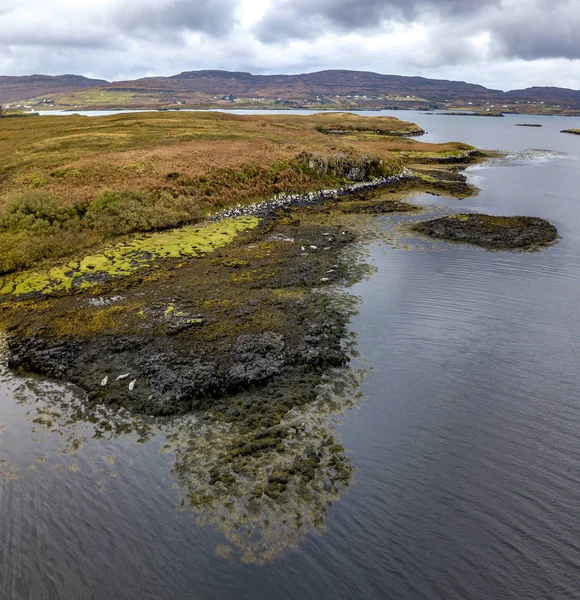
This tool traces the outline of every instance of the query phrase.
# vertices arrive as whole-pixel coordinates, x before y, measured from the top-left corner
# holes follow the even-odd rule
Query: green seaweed
[[[140,268],[152,266],[156,260],[166,258],[185,258],[198,257],[209,253],[230,243],[238,233],[257,227],[258,221],[257,217],[247,216],[222,221],[204,226],[188,227],[136,237],[128,242],[106,249],[101,253],[87,256],[78,261],[71,261],[61,266],[42,271],[27,271],[3,277],[0,281],[0,295],[20,295],[35,292],[45,294],[61,291],[70,291],[73,287],[86,288],[103,276],[110,278],[128,275]]]

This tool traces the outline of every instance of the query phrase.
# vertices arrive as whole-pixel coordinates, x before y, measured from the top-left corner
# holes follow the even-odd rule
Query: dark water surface
[[[95,427],[84,423],[69,391],[2,374],[0,396],[0,540],[0,599],[215,599],[260,598],[513,599],[580,598],[580,176],[580,138],[559,133],[560,129],[578,127],[579,119],[534,116],[495,118],[438,116],[399,112],[391,114],[419,123],[429,132],[426,141],[458,140],[513,152],[510,158],[467,170],[482,193],[464,202],[419,194],[414,200],[436,211],[467,210],[546,217],[558,227],[562,238],[555,246],[536,253],[500,253],[403,237],[394,245],[376,242],[369,250],[377,273],[352,289],[362,299],[353,325],[360,355],[352,369],[366,368],[359,408],[349,408],[352,392],[337,402],[346,411],[337,430],[357,470],[349,492],[333,503],[321,523],[297,532],[283,527],[260,547],[281,548],[274,561],[248,561],[248,555],[228,554],[225,530],[248,521],[233,505],[203,511],[179,510],[181,494],[191,483],[175,465],[182,424],[124,435],[95,438]],[[52,398],[61,408],[42,409],[36,398]],[[542,122],[543,128],[514,128],[516,122]],[[317,507],[308,503],[301,509],[316,522]],[[321,426],[332,432],[336,423],[329,415]],[[394,223],[385,218],[385,232],[398,231]],[[219,439],[219,432],[205,432],[209,440]]]

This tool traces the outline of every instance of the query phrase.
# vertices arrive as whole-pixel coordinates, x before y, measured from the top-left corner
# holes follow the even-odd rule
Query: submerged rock
[[[515,216],[496,216],[481,214],[455,214],[419,223],[413,226],[413,230],[426,235],[447,240],[478,245],[490,249],[527,249],[545,245],[555,240],[559,236],[556,227],[547,221],[538,217]]]

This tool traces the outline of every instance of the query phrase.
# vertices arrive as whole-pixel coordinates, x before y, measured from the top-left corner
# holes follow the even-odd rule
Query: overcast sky
[[[336,68],[462,80],[506,90],[535,85],[553,85],[580,89],[580,0],[181,0],[0,0],[0,74],[8,75],[73,73],[113,80],[156,75],[170,75],[189,70],[206,69],[244,70],[254,73],[299,73]]]

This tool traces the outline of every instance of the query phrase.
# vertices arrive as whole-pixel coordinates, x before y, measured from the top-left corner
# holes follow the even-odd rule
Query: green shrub
[[[8,232],[22,232],[26,231],[37,234],[44,233],[55,233],[63,229],[78,231],[81,227],[80,221],[83,211],[82,207],[64,204],[47,193],[41,192],[29,192],[18,196],[9,198],[0,210],[0,230]]]
[[[90,205],[66,204],[43,192],[30,192],[8,199],[0,209],[0,274],[30,267],[45,259],[55,259],[76,253],[82,249],[116,236],[137,232],[168,228],[200,220],[202,215],[194,199],[175,197],[167,191],[154,193],[131,190],[115,191],[102,191]]]
[[[94,237],[90,232],[72,231],[61,230],[58,234],[34,234],[27,232],[0,232],[0,274],[10,273],[19,269],[28,268],[45,259],[58,259],[92,245],[95,241]]]
[[[170,192],[162,192],[155,194],[146,191],[128,190],[115,191],[111,190],[105,190],[91,203],[85,215],[84,224],[98,231],[106,237],[111,237],[139,231],[147,231],[172,227],[185,223],[199,220],[201,215],[194,202],[182,197],[175,198]]]

